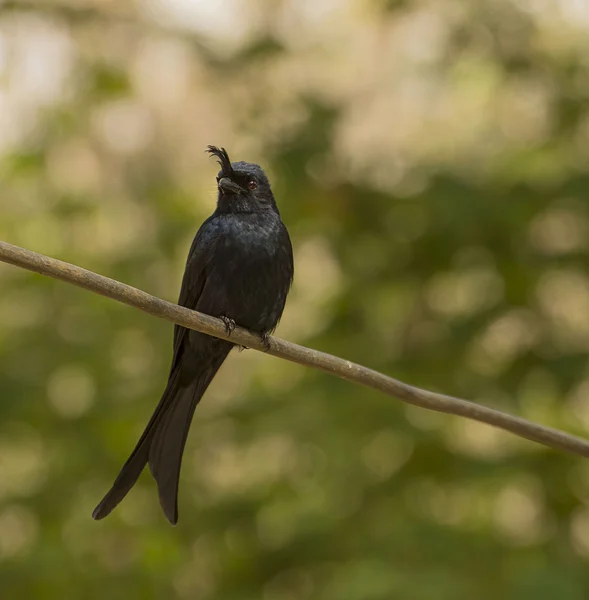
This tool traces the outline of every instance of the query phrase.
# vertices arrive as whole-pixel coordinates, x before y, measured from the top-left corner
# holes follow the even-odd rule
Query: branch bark
[[[456,415],[484,423],[547,446],[589,458],[589,441],[473,402],[424,390],[404,383],[376,371],[341,358],[274,337],[270,338],[268,350],[258,336],[238,326],[229,336],[221,320],[174,304],[122,283],[68,263],[55,259],[0,241],[0,261],[72,284],[136,308],[156,317],[287,360],[326,372],[351,382],[360,384],[397,398],[407,403],[438,412]]]

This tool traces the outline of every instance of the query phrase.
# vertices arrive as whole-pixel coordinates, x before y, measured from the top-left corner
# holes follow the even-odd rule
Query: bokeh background
[[[187,251],[196,228],[214,210],[216,165],[202,152],[208,143],[226,146],[234,160],[258,161],[266,167],[296,249],[296,281],[277,335],[365,364],[420,386],[477,400],[580,435],[589,436],[589,4],[583,0],[15,0],[0,1],[0,238],[80,265],[175,302]],[[29,599],[374,600],[550,599],[583,600],[589,597],[589,463],[465,420],[427,412],[328,376],[251,351],[232,355],[196,412],[182,471],[179,526],[171,529],[159,510],[155,485],[147,474],[110,518],[96,523],[89,517],[138,438],[164,386],[171,353],[171,325],[88,292],[0,264],[0,597]]]

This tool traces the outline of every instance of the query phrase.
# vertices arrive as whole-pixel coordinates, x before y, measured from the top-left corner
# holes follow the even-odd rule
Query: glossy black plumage
[[[217,208],[197,232],[188,256],[178,304],[225,320],[229,328],[234,324],[259,332],[263,337],[274,330],[282,314],[293,276],[293,256],[289,235],[280,217],[267,177],[258,165],[242,162],[231,163],[225,150],[210,146],[208,151],[219,159],[221,169],[217,178],[219,186]],[[178,513],[177,502],[179,477],[183,451],[195,407],[232,348],[233,344],[175,325],[173,358],[167,386],[153,415],[134,450],[110,489],[93,513],[95,519],[104,518],[115,508],[133,486],[147,463],[157,483],[160,503],[167,518],[173,524],[177,523]]]

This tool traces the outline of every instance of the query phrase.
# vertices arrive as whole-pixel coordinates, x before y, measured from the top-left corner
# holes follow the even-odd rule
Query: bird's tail
[[[133,486],[147,463],[158,487],[160,503],[165,515],[171,524],[175,525],[178,518],[177,500],[180,470],[184,448],[195,408],[229,352],[230,347],[225,352],[218,354],[198,376],[187,384],[181,385],[181,373],[177,369],[171,373],[166,389],[156,409],[131,455],[123,467],[109,491],[95,509],[92,516],[97,520],[104,518],[120,503]]]

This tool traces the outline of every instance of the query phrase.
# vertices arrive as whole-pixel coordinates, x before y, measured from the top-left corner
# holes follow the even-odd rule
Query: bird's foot
[[[260,334],[262,344],[263,344],[267,352],[271,349],[270,338],[270,334],[265,331]]]
[[[225,326],[225,331],[229,337],[234,330],[236,326],[236,324],[235,320],[223,315],[220,318],[223,322]]]

